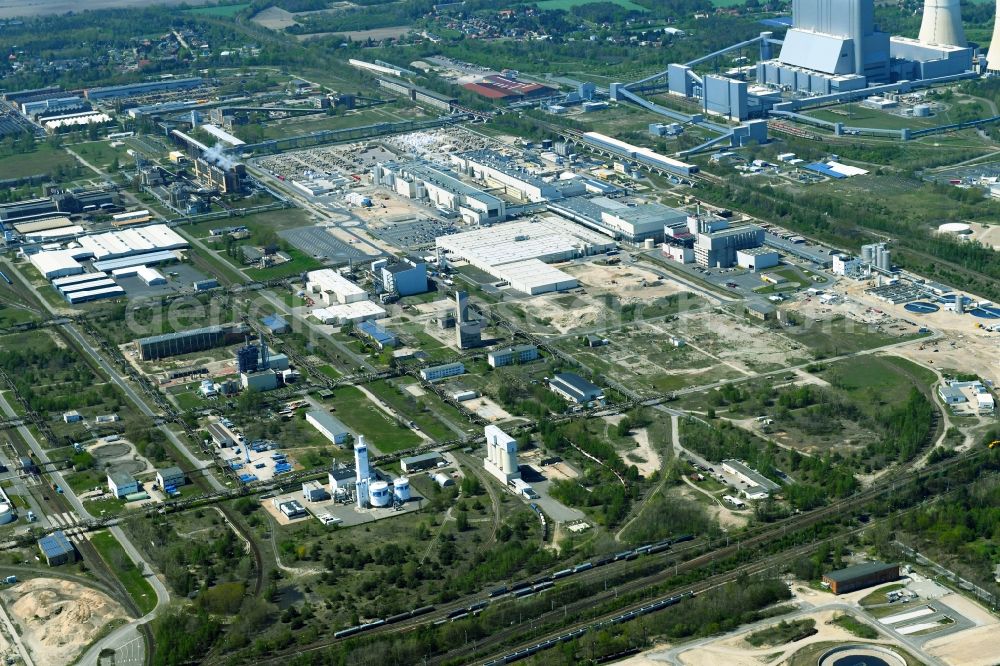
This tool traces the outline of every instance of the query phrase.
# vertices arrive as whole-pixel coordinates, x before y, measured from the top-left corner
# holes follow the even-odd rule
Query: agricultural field
[[[215,18],[232,18],[237,14],[250,6],[250,3],[238,3],[236,4],[210,6],[191,8],[183,11],[193,15]]]
[[[544,11],[565,10],[569,10],[575,7],[594,3],[596,0],[543,0],[534,3],[539,9]],[[612,4],[616,5],[626,10],[640,12],[644,13],[650,11],[645,7],[641,6],[630,0],[611,0]]]

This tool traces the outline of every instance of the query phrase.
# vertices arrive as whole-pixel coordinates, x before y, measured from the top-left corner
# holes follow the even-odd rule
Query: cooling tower
[[[923,16],[918,40],[925,45],[951,45],[965,47],[967,45],[961,20],[960,0],[925,0]]]
[[[997,4],[997,14],[994,22],[993,35],[987,55],[987,68],[989,71],[1000,72],[1000,1]]]

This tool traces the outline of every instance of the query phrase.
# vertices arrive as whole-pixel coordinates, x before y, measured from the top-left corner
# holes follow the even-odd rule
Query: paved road
[[[771,618],[748,625],[744,625],[733,631],[730,635],[742,634],[775,625],[780,620],[789,621],[823,611],[840,611],[853,615],[859,615],[859,609],[851,604],[840,602],[829,603],[816,606],[803,602],[799,610],[779,618]],[[684,666],[685,662],[681,660],[681,655],[686,652],[720,640],[718,636],[713,636],[659,652],[651,651],[643,655],[651,661],[661,662],[675,666]],[[918,644],[905,635],[901,635],[892,629],[870,619],[862,614],[867,623],[911,651],[929,666],[946,666],[943,662],[923,652]]]
[[[137,629],[138,625],[159,613],[169,602],[169,593],[161,580],[152,574],[153,569],[120,528],[111,526],[111,531],[136,565],[146,572],[146,577],[157,595],[157,603],[153,610],[143,618],[132,622],[119,628],[94,645],[78,662],[82,666],[97,664],[100,650],[106,647],[111,649],[142,638]],[[94,360],[111,379],[139,409],[145,415],[155,418],[156,414],[110,364],[99,354],[74,325],[68,323],[61,326]],[[63,495],[81,518],[85,520],[93,518],[58,470],[49,470],[49,477],[63,489]],[[29,429],[23,425],[18,427],[18,431],[41,464],[50,462],[48,455]],[[159,427],[181,452],[188,452],[186,447],[166,425]],[[0,394],[0,407],[9,417],[17,414]],[[44,307],[55,314],[53,309],[44,298],[38,298]],[[31,284],[17,272],[23,283]],[[218,483],[214,477],[208,476],[212,480]]]
[[[118,646],[137,640],[144,641],[136,628],[140,623],[152,618],[169,603],[169,593],[163,583],[152,573],[152,569],[118,526],[109,528],[133,561],[147,573],[146,577],[157,595],[157,604],[153,611],[142,619],[133,621],[119,628],[91,647],[78,662],[82,666],[97,665],[100,651],[106,647],[114,649]],[[58,470],[48,470],[49,477],[63,489],[64,496],[82,520],[93,519],[91,515]],[[28,427],[19,426],[19,433],[42,465],[51,462],[45,451]],[[12,407],[0,393],[0,409],[9,416],[16,415]]]

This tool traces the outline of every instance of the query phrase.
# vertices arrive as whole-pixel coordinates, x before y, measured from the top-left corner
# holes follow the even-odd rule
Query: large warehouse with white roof
[[[176,258],[172,250],[186,248],[188,244],[182,237],[164,224],[140,227],[79,237],[76,242],[80,247],[61,250],[51,250],[34,253],[29,256],[29,261],[47,279],[82,273],[85,269],[80,262],[94,258],[96,270],[112,270],[123,266],[158,263]]]
[[[436,245],[456,258],[463,259],[473,266],[510,284],[513,289],[532,295],[577,287],[576,278],[545,264],[603,253],[616,247],[615,242],[607,237],[553,216],[527,221],[516,221],[437,238]]]

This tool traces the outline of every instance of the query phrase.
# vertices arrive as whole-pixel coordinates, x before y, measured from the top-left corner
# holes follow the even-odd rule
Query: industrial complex
[[[995,654],[1000,592],[997,498],[1000,199],[1000,18],[987,48],[989,9],[942,0],[896,5],[864,0],[824,0],[673,7],[652,3],[416,4],[409,0],[375,7],[333,1],[114,9],[23,19],[0,9],[0,232],[0,552],[0,659],[11,664],[244,664],[397,662],[465,664],[653,662],[968,666]]]

